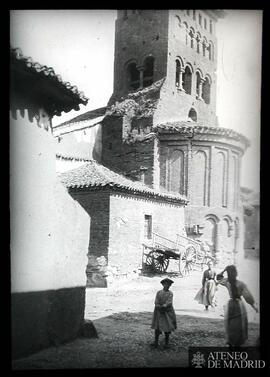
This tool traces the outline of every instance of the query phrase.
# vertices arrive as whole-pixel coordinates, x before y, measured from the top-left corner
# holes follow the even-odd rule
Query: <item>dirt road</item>
[[[150,346],[153,341],[153,332],[150,328],[154,301],[156,291],[162,288],[160,284],[161,276],[147,277],[141,276],[131,281],[118,284],[111,288],[87,288],[85,318],[93,320],[99,336],[97,339],[79,339],[64,345],[49,348],[24,359],[16,360],[13,364],[13,369],[35,369],[112,368],[149,367],[188,367],[188,346],[225,346],[223,316],[223,306],[228,299],[228,293],[224,287],[220,287],[218,291],[218,306],[215,311],[205,312],[202,306],[194,301],[194,297],[201,284],[201,271],[194,271],[191,277],[183,278],[169,274],[175,283],[170,287],[174,294],[174,305],[177,317],[178,328],[171,336],[170,349],[164,349],[163,345],[164,341],[162,336],[159,349],[154,349]],[[257,302],[259,302],[258,277],[258,262],[245,263],[245,268],[240,269],[239,278],[245,281],[248,276],[248,282]],[[259,314],[255,314],[251,308],[247,306],[249,319],[249,338],[246,345],[255,345],[259,337]]]

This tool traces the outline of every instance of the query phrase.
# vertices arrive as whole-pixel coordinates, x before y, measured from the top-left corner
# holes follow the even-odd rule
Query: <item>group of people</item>
[[[225,325],[226,344],[231,348],[240,346],[244,344],[248,337],[248,320],[246,308],[242,297],[257,313],[258,311],[254,298],[245,283],[237,279],[237,268],[233,265],[227,266],[221,273],[217,274],[213,267],[213,262],[208,262],[208,269],[204,271],[202,281],[202,286],[196,295],[194,299],[204,306],[206,311],[209,307],[215,307],[216,303],[215,296],[218,284],[226,287],[230,297],[225,309],[224,317]],[[160,281],[164,288],[156,293],[155,304],[151,328],[155,330],[155,339],[153,346],[157,349],[159,342],[159,337],[163,332],[165,335],[165,348],[169,347],[169,334],[177,328],[176,317],[173,305],[173,294],[169,287],[173,284],[173,280],[166,278]],[[226,272],[227,276],[223,277]]]

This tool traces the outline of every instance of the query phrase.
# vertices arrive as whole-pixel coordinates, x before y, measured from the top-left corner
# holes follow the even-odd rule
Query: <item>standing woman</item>
[[[214,269],[213,268],[213,263],[214,262],[210,261],[206,264],[208,265],[208,269],[204,271],[202,279],[202,286],[194,298],[198,303],[203,305],[205,306],[205,310],[208,310],[209,305],[210,306],[214,307],[215,305],[216,283],[216,273]]]
[[[157,348],[158,344],[159,335],[163,332],[165,333],[165,346],[167,349],[169,342],[169,334],[177,328],[176,321],[176,317],[175,312],[173,306],[173,293],[169,289],[173,282],[171,279],[165,278],[161,282],[163,289],[158,291],[156,295],[155,302],[155,307],[152,320],[152,324],[151,328],[155,330],[155,338],[154,347]]]
[[[233,265],[229,265],[221,273],[217,275],[217,284],[220,284],[226,287],[228,290],[230,297],[225,309],[225,313],[224,317],[225,323],[226,343],[231,347],[242,346],[240,345],[244,344],[248,337],[248,321],[246,308],[242,298],[243,297],[248,304],[252,306],[255,311],[258,312],[258,308],[255,304],[254,299],[252,295],[247,287],[245,283],[237,279],[237,268]],[[224,272],[227,272],[227,278],[222,277]]]

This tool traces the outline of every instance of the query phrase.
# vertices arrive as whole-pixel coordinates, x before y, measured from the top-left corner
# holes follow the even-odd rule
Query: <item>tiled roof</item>
[[[210,127],[203,125],[203,123],[182,121],[178,122],[169,122],[161,124],[155,125],[152,130],[162,133],[173,133],[175,132],[183,134],[192,135],[199,134],[212,135],[228,137],[241,142],[245,144],[246,147],[250,146],[250,142],[246,137],[239,133],[233,130],[228,128],[214,127]]]
[[[110,188],[114,190],[127,191],[136,194],[142,194],[146,196],[150,196],[155,198],[164,199],[184,204],[188,204],[186,197],[176,194],[171,194],[152,189],[140,182],[131,180],[118,173],[111,170],[93,160],[75,169],[59,174],[60,180],[67,188],[79,190],[88,188],[91,189],[95,189]]]
[[[47,77],[49,81],[55,85],[67,94],[67,92],[72,99],[78,104],[80,103],[86,105],[89,99],[85,97],[84,93],[78,90],[77,86],[72,86],[69,82],[65,82],[60,75],[55,73],[54,69],[45,65],[41,65],[39,62],[34,62],[32,58],[24,56],[20,48],[10,48],[10,58],[12,63],[17,63],[20,67],[28,72],[36,75],[40,77]]]
[[[107,107],[102,107],[97,109],[91,110],[73,118],[58,125],[54,127],[54,131],[55,130],[59,127],[76,123],[86,122],[90,120],[100,119],[102,115],[104,118]]]

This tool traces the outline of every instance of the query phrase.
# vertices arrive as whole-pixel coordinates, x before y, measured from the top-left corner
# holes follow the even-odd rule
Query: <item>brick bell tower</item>
[[[217,46],[215,31],[215,25],[219,16],[223,15],[222,11],[174,10],[119,10],[116,22],[115,35],[114,93],[113,99],[117,99],[130,92],[144,88],[166,77],[166,88],[170,89],[163,103],[156,115],[159,120],[185,120],[204,121],[214,125],[216,121],[216,88]],[[168,106],[169,101],[168,115],[165,110]]]
[[[222,10],[118,10],[115,33],[114,92],[108,104],[107,115],[103,122],[102,151],[102,163],[110,168],[120,170],[128,177],[141,180],[146,184],[160,190],[187,196],[189,203],[185,211],[187,235],[196,239],[207,241],[222,262],[235,262],[236,253],[242,249],[242,213],[239,199],[241,158],[249,142],[244,136],[229,128],[219,128],[216,113],[216,83],[217,53],[216,24],[219,18],[226,16]]]

